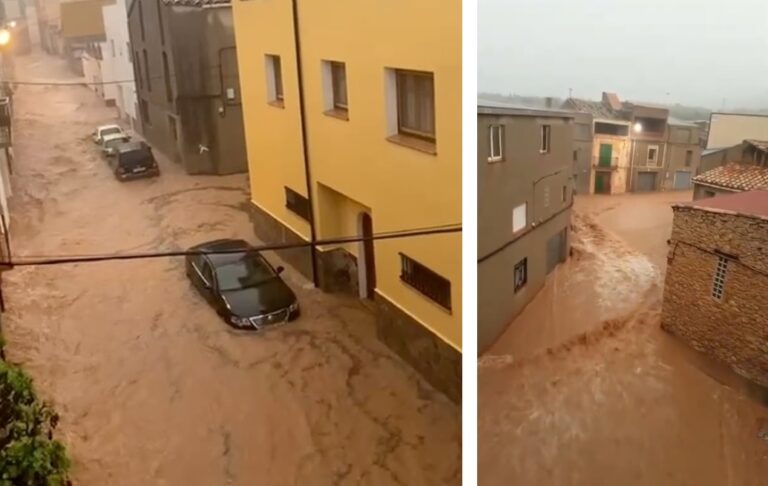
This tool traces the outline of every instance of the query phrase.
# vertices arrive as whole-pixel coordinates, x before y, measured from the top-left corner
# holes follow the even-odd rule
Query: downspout
[[[319,282],[317,270],[316,239],[316,230],[314,220],[313,194],[312,187],[306,124],[306,111],[303,93],[303,76],[300,38],[297,0],[292,0],[292,15],[297,69],[298,91],[298,98],[300,110],[300,122],[301,130],[303,159],[305,170],[306,187],[309,210],[310,242],[310,250],[312,274],[313,283],[315,287],[319,287]]]

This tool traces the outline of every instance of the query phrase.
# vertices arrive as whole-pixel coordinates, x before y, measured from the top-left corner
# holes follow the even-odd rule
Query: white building
[[[119,0],[111,4],[106,4],[102,7],[106,40],[102,52],[103,59],[101,63],[102,77],[105,100],[110,103],[114,103],[118,110],[119,117],[134,128],[138,122],[136,118],[137,100],[134,82],[110,83],[116,81],[134,80],[129,37],[126,4],[124,0]]]

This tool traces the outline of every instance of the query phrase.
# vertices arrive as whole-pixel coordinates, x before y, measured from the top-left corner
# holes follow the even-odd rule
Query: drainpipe
[[[311,263],[313,283],[315,287],[319,287],[319,280],[317,270],[317,259],[315,243],[316,241],[316,230],[314,220],[313,196],[306,124],[306,111],[303,90],[303,76],[300,38],[297,0],[292,0],[292,14],[297,71],[298,89],[298,98],[300,110],[300,124],[301,128],[303,160],[305,169],[306,188],[309,208],[310,244]]]

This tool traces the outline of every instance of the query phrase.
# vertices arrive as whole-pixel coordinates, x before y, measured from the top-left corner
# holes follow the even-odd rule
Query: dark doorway
[[[372,219],[370,214],[364,212],[359,215],[358,223],[360,236],[364,237],[359,246],[358,273],[360,290],[359,294],[361,298],[369,299],[373,299],[376,285],[376,278],[374,248]]]
[[[595,188],[594,192],[597,194],[611,194],[611,172],[605,171],[599,171],[595,173]]]

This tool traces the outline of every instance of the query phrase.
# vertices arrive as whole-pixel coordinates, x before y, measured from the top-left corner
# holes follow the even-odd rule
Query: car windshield
[[[117,127],[109,127],[111,128],[106,128],[101,130],[101,137],[103,138],[109,135],[114,134],[118,134],[122,132],[121,128]]]
[[[275,272],[266,264],[258,258],[245,254],[236,261],[220,266],[216,268],[216,276],[220,291],[228,291],[241,289],[256,286],[275,277]]]

